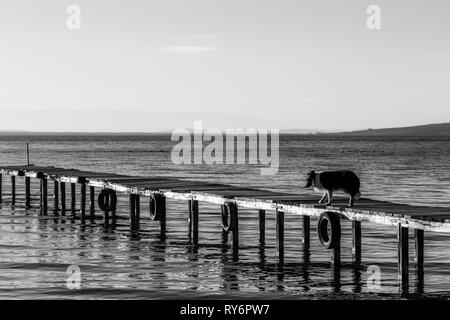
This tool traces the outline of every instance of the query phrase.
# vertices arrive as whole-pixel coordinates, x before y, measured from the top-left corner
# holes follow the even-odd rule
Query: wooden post
[[[304,250],[309,250],[310,246],[310,216],[303,215],[302,218],[302,241]]]
[[[31,202],[30,189],[30,177],[26,176],[25,179],[25,206],[28,210],[31,206]]]
[[[194,200],[189,200],[190,207],[189,210],[190,228],[191,228],[192,238],[194,245],[197,245],[198,243],[199,220],[198,213],[198,201]]]
[[[0,203],[2,203],[2,174],[0,174]]]
[[[229,214],[231,215],[232,229],[232,244],[233,260],[238,262],[239,258],[239,218],[238,209],[237,205],[233,204],[230,206],[230,210]]]
[[[40,182],[41,182],[41,207],[43,212],[46,213],[47,213],[48,207],[48,192],[47,183],[47,179],[46,177],[42,177]]]
[[[135,223],[135,219],[136,205],[135,196],[134,194],[130,194],[129,197],[129,212],[131,224],[132,228],[133,227]]]
[[[335,270],[339,270],[341,262],[341,250],[340,241],[339,241],[336,246],[335,248],[331,249],[331,263],[333,267]]]
[[[95,212],[95,188],[94,186],[90,186],[89,191],[90,189],[90,215],[93,216]]]
[[[408,227],[402,227],[401,224],[398,224],[398,276],[403,288],[408,287],[409,275],[409,266],[408,262],[409,258],[408,253],[409,248],[408,247]]]
[[[276,208],[276,245],[279,261],[281,265],[284,261],[284,212],[280,211]]]
[[[80,194],[81,192],[80,204],[80,208],[81,218],[84,219],[85,219],[86,207],[86,185],[85,183],[81,183]]]
[[[16,190],[16,186],[15,181],[16,183],[16,178],[13,174],[11,177],[11,205],[15,205]]]
[[[54,183],[54,209],[55,213],[57,213],[59,209],[59,185],[58,181],[55,180]]]
[[[71,183],[71,208],[72,214],[75,214],[76,212],[76,185],[75,183]]]
[[[140,218],[140,197],[139,195],[135,195],[135,224],[137,228],[139,226]]]
[[[361,262],[361,222],[359,221],[353,220],[352,223],[352,253],[354,261],[358,263]]]
[[[260,239],[260,243],[264,243],[265,241],[265,218],[266,220],[265,210],[259,210],[259,227]]]
[[[66,207],[66,188],[65,182],[60,181],[60,186],[61,204],[61,214],[64,215],[65,215]]]
[[[414,229],[415,239],[415,263],[417,267],[418,271],[419,269],[423,270],[424,258],[424,230],[418,229]]]
[[[29,142],[27,142],[26,145],[27,163],[27,166],[30,166],[29,149]]]
[[[161,239],[165,239],[166,235],[166,199],[165,197],[161,197],[161,205],[162,205],[160,221],[161,235]]]

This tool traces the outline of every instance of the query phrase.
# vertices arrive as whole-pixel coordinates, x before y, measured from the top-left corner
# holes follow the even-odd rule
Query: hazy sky
[[[204,121],[205,127],[220,127],[352,129],[406,125],[450,121],[450,4],[449,0],[405,1],[271,0],[144,0],[140,1],[86,0],[60,1],[5,0],[0,2],[0,110],[3,114],[0,130],[149,131],[180,127],[192,127],[194,119]],[[81,9],[81,30],[69,30],[66,25],[68,5],[78,5]],[[367,30],[368,5],[378,5],[381,9],[381,30]]]

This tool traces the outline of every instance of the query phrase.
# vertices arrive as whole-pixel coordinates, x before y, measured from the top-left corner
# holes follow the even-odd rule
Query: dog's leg
[[[324,201],[327,194],[327,192],[324,192],[320,200],[319,199],[319,204],[322,204]]]
[[[326,205],[331,205],[332,201],[332,195],[333,197],[332,190],[327,190],[328,203],[327,201]]]
[[[354,201],[354,196],[352,195],[350,195],[349,204],[348,205],[349,207],[353,207]]]

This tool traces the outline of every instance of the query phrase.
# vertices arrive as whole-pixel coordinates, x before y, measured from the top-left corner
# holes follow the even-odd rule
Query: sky
[[[450,121],[450,2],[445,0],[410,1],[318,0],[311,1],[291,0],[126,0],[72,0],[0,1],[0,112],[4,115],[0,130],[65,131],[155,131],[192,127],[195,120],[202,121],[205,128],[242,128],[346,130],[414,125]],[[367,28],[367,9],[372,4],[380,7],[381,29],[372,31]],[[80,8],[80,29],[69,29],[67,8],[73,4]]]

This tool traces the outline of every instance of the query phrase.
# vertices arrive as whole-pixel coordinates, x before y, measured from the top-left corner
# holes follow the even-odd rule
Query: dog
[[[326,171],[320,172],[312,171],[307,174],[307,182],[305,186],[306,189],[313,187],[317,191],[323,192],[322,198],[319,201],[320,204],[324,203],[326,196],[328,199],[326,205],[331,205],[334,191],[342,191],[350,196],[348,206],[352,207],[355,200],[357,200],[361,197],[360,188],[360,180],[356,174],[351,171],[345,170],[343,171]]]

